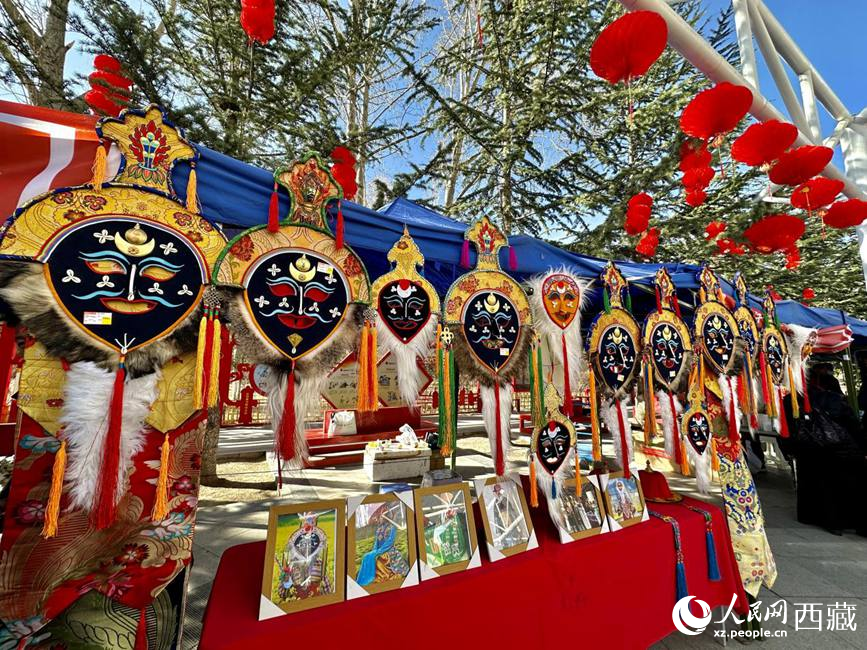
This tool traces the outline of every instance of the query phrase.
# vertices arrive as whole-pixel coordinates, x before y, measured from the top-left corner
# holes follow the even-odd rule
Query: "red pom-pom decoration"
[[[330,156],[333,162],[333,164],[330,170],[333,177],[341,187],[343,191],[344,198],[348,200],[353,200],[357,193],[356,171],[355,168],[356,159],[350,150],[342,146],[337,146],[332,151]]]

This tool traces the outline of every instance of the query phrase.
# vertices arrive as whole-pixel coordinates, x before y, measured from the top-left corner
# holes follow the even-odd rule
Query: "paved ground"
[[[867,648],[867,539],[848,534],[837,538],[820,529],[800,525],[795,521],[794,492],[789,474],[772,470],[757,477],[757,485],[765,512],[768,534],[776,557],[780,576],[772,590],[763,590],[760,595],[762,612],[768,604],[784,599],[787,603],[788,615],[786,623],[768,622],[765,627],[770,631],[786,630],[786,638],[766,639],[761,646],[768,648]],[[184,648],[196,648],[203,614],[213,576],[223,551],[233,545],[265,539],[268,507],[271,503],[340,497],[375,492],[360,467],[297,471],[279,498],[273,488],[273,480],[264,461],[222,461],[219,470],[222,486],[202,488],[194,548],[195,565],[191,575],[184,638]],[[820,603],[825,619],[827,606],[844,602],[855,606],[856,631],[818,632],[794,628],[796,604]],[[462,439],[458,466],[465,478],[489,472],[490,462],[487,439],[480,437]],[[657,648],[716,648],[721,644],[710,627],[704,634],[690,637],[676,632],[657,644]],[[674,476],[671,485],[685,493],[692,493],[694,482]],[[521,467],[525,464],[525,452],[514,449],[509,459]],[[721,613],[715,612],[714,621]]]

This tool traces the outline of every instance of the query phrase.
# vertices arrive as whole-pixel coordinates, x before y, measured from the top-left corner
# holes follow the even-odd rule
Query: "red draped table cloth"
[[[531,512],[540,548],[493,563],[484,560],[481,567],[431,580],[415,586],[266,620],[257,621],[265,550],[265,541],[234,546],[223,552],[204,617],[200,648],[265,648],[299,644],[305,647],[366,649],[407,648],[551,648],[566,644],[583,647],[634,648],[648,646],[675,631],[671,616],[676,594],[674,534],[671,525],[655,518],[629,528],[561,545],[543,504]],[[674,517],[679,522],[689,594],[714,606],[728,606],[737,594],[736,612],[744,614],[748,609],[724,515],[718,507],[686,497],[683,501],[711,512],[721,580],[708,581],[705,517],[676,504],[649,504],[651,510]],[[482,528],[478,538],[484,548]],[[476,504],[476,523],[481,525]]]

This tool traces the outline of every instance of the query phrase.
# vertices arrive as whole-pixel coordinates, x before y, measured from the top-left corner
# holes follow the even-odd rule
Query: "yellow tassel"
[[[106,148],[101,141],[97,148],[95,157],[92,168],[92,178],[91,183],[94,189],[101,189],[105,181],[107,165],[107,153]]]
[[[797,391],[791,366],[789,363],[787,367],[788,372],[789,388],[791,398],[792,412],[793,418],[799,418],[799,407],[797,397]]]
[[[53,466],[51,483],[48,500],[46,505],[44,523],[42,531],[42,536],[46,538],[54,537],[57,533],[58,527],[59,513],[67,455],[66,448],[66,440],[61,440],[60,447],[55,456]]]
[[[449,375],[450,351],[445,348],[442,350],[443,366],[443,371],[446,375],[443,384],[443,394],[440,399],[440,408],[446,408],[446,430],[442,433],[446,441],[452,441],[452,427],[453,419],[451,405],[451,383]],[[446,458],[451,456],[453,450],[451,446],[450,442],[446,442],[441,449],[441,455]]]
[[[594,461],[602,461],[601,444],[601,438],[596,390],[595,375],[592,367],[589,372],[589,389],[591,424],[592,440],[592,453]]]
[[[682,439],[677,442],[681,445],[681,465],[680,469],[683,476],[690,476],[690,468],[687,454],[687,450],[685,444]]]
[[[712,471],[719,473],[720,467],[720,463],[717,448],[717,443],[715,438],[711,438],[711,465]]]
[[[582,493],[582,477],[580,471],[580,456],[578,452],[577,446],[576,445],[575,454],[575,493],[577,497],[580,497]]]
[[[166,434],[161,448],[160,467],[156,490],[154,505],[152,511],[151,517],[152,521],[160,521],[164,519],[168,512],[168,471],[170,447],[168,432]]]
[[[653,391],[654,382],[653,361],[648,361],[645,366],[645,370],[647,377],[645,384],[645,430],[644,434],[645,440],[645,444],[650,445],[653,439],[656,435],[656,420],[655,403]]]
[[[221,323],[218,317],[213,317],[213,331],[210,367],[210,373],[208,385],[207,407],[216,407],[219,403],[219,390],[220,370],[221,348]]]
[[[370,329],[369,356],[369,360],[372,365],[371,371],[373,380],[369,395],[369,410],[373,411],[377,410],[379,406],[378,393],[378,366],[377,362],[378,358],[377,343],[377,330],[375,326],[371,325]]]
[[[370,339],[369,335],[370,325],[365,321],[361,334],[361,339],[358,360],[357,399],[356,408],[360,411],[369,411],[367,398],[369,389],[368,383],[368,354],[370,343]]]
[[[206,345],[207,316],[204,314],[200,320],[197,343],[196,362],[196,368],[193,393],[194,409],[201,409],[204,405],[203,386],[204,360]]]
[[[187,185],[186,206],[187,211],[191,212],[198,213],[197,186],[197,175],[195,166],[191,166]]]
[[[530,493],[530,505],[534,508],[538,507],[538,495],[536,479],[535,461],[531,458],[530,462],[529,471]]]
[[[439,351],[442,346],[441,340],[442,326],[438,322],[436,330],[436,337],[435,352],[439,353]]]
[[[773,376],[769,365],[765,363],[764,371],[766,374],[768,388],[769,386],[770,399],[766,406],[766,413],[770,418],[774,418],[778,417],[775,395],[776,386],[773,380]]]

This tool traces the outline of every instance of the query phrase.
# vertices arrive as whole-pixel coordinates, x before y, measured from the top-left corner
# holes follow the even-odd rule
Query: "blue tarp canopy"
[[[442,297],[456,278],[466,271],[458,266],[465,225],[406,199],[399,198],[380,212],[346,201],[342,202],[346,241],[364,261],[372,280],[389,270],[385,254],[407,227],[425,257],[424,274]],[[204,216],[225,226],[228,234],[266,222],[273,181],[272,172],[242,162],[197,144],[200,154],[197,183],[199,198]],[[526,235],[517,235],[510,238],[518,263],[516,272],[506,271],[520,280],[559,266],[567,266],[578,275],[593,280],[598,278],[607,260],[562,250],[548,243]],[[851,327],[857,345],[867,345],[867,322],[849,316],[838,310],[809,307],[795,301],[785,300],[776,303],[780,321],[812,327],[824,327],[847,324]],[[652,291],[654,276],[660,264],[619,261],[617,265],[632,287],[633,310],[637,318],[642,319],[656,304]],[[678,263],[666,263],[687,315],[696,301],[698,266]],[[602,309],[601,292],[597,282],[591,289],[584,320],[589,324],[592,315]],[[181,195],[185,191],[189,168],[180,164],[173,172],[173,183]],[[289,207],[289,195],[280,187],[280,215],[285,218]],[[733,296],[732,284],[721,277],[724,292]],[[501,267],[507,270],[508,254],[504,249],[501,253]],[[750,296],[751,306],[760,307],[760,298]],[[476,263],[474,250],[471,254],[471,263]],[[331,206],[332,218],[337,207]]]

